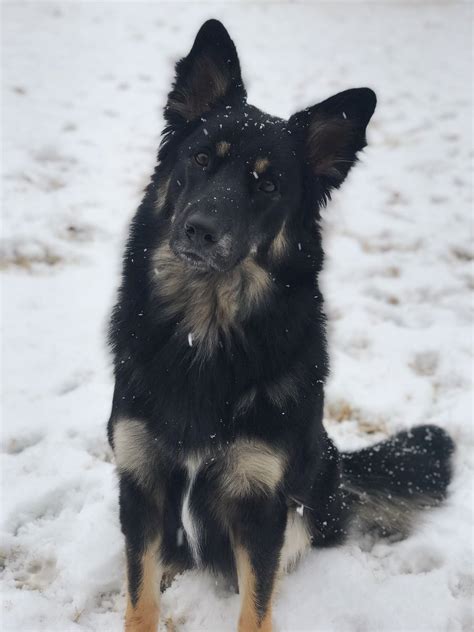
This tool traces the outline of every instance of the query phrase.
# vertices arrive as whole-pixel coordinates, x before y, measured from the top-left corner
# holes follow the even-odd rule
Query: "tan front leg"
[[[155,543],[150,545],[137,563],[139,568],[130,569],[130,561],[128,570],[129,580],[129,587],[131,578],[138,575],[139,579],[135,590],[131,593],[129,588],[127,596],[127,607],[125,617],[125,632],[156,632],[158,627],[159,617],[159,600],[160,594],[159,589],[161,577],[161,570],[158,563],[157,556],[158,545]]]
[[[256,595],[256,578],[247,552],[241,547],[237,546],[235,552],[239,586],[242,601],[238,629],[239,632],[272,632],[272,607],[271,598],[262,611],[257,602]]]

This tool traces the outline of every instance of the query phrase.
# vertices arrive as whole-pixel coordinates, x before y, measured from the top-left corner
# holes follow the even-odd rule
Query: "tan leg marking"
[[[286,466],[286,457],[281,451],[272,449],[269,445],[262,441],[241,439],[234,442],[227,451],[225,470],[221,478],[221,489],[226,497],[243,497],[257,493],[268,495],[274,492],[282,480]]]
[[[311,539],[310,530],[307,525],[305,517],[301,516],[294,510],[289,510],[283,545],[280,555],[280,564],[279,573],[280,577],[286,572],[293,570],[301,558],[311,547]]]
[[[271,598],[264,615],[263,619],[259,616],[255,596],[255,586],[256,582],[255,577],[247,552],[241,547],[237,546],[235,550],[235,555],[238,575],[239,591],[242,599],[240,615],[239,619],[238,632],[272,632],[272,609]]]
[[[147,549],[142,558],[142,579],[140,583],[138,598],[137,602],[134,607],[129,594],[127,597],[127,605],[125,617],[125,632],[156,632],[158,627],[159,617],[159,585],[162,573],[158,571],[157,553],[158,545],[159,544],[155,543]]]

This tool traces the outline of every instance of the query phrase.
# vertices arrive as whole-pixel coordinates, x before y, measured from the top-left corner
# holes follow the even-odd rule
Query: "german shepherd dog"
[[[452,440],[438,427],[424,425],[358,452],[340,454],[323,427],[324,385],[328,370],[323,302],[317,279],[323,263],[320,210],[330,198],[331,190],[340,186],[366,143],[366,129],[377,102],[372,90],[365,88],[346,90],[283,121],[248,104],[236,49],[222,23],[211,19],[200,28],[190,53],[176,64],[176,77],[164,111],[166,122],[156,168],[132,223],[124,258],[122,282],[110,326],[110,343],[114,357],[115,388],[108,432],[119,475],[121,528],[125,537],[128,577],[128,599],[124,629],[135,632],[155,632],[159,618],[159,586],[176,573],[195,566],[226,574],[242,596],[239,632],[271,631],[272,600],[277,579],[308,549],[340,543],[353,525],[394,536],[406,533],[414,511],[440,503],[450,480]]]

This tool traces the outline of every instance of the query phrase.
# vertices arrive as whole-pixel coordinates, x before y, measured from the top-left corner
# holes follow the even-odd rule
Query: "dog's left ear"
[[[165,117],[172,128],[194,120],[206,113],[215,105],[221,102],[232,102],[236,98],[245,99],[246,94],[242,81],[239,60],[235,46],[224,26],[219,21],[212,19],[204,23],[197,35],[190,53],[176,64],[176,78],[171,91],[168,96],[168,100],[165,110]]]
[[[289,121],[289,129],[300,137],[304,143],[307,162],[316,176],[321,179],[326,189],[338,188],[357,159],[357,153],[366,146],[366,128],[375,109],[376,103],[375,93],[370,88],[359,88],[342,92],[312,107],[306,109],[292,116]]]

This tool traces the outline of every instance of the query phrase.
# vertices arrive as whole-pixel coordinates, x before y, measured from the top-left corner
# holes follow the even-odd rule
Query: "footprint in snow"
[[[18,569],[13,568],[13,577],[16,588],[23,590],[34,590],[41,591],[55,580],[58,575],[56,560],[52,557],[44,557],[46,558],[36,557],[28,561],[20,556],[11,561],[12,566]]]

